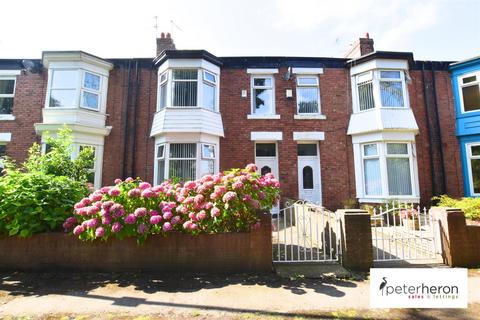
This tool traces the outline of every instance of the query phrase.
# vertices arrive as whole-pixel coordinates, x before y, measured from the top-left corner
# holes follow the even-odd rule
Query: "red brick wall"
[[[39,137],[35,134],[34,123],[41,122],[42,116],[42,108],[44,107],[45,99],[47,78],[48,76],[46,72],[38,74],[21,74],[17,76],[13,109],[13,114],[16,120],[10,121],[0,121],[0,132],[8,132],[12,134],[11,142],[6,144],[6,149],[7,155],[13,158],[19,163],[23,162],[28,157],[28,150],[34,141],[39,142]]]
[[[343,200],[354,196],[354,188],[353,155],[350,137],[346,135],[351,107],[348,69],[325,69],[324,74],[320,75],[321,109],[327,120],[293,120],[296,112],[296,100],[285,98],[285,89],[293,89],[295,98],[295,79],[285,80],[281,76],[286,72],[286,68],[280,68],[279,73],[275,75],[275,103],[276,113],[282,115],[280,120],[259,120],[246,119],[251,110],[250,95],[250,75],[243,69],[223,69],[221,75],[220,105],[226,138],[221,139],[221,151],[220,166],[222,170],[234,167],[242,167],[249,163],[254,162],[254,142],[250,140],[250,131],[283,131],[283,140],[278,142],[279,173],[284,197],[298,198],[297,165],[297,143],[293,139],[293,131],[325,131],[325,140],[320,142],[320,153],[322,188],[323,204],[331,209],[341,206]],[[248,98],[241,98],[241,89],[246,89],[248,93]]]
[[[224,69],[221,74],[220,105],[226,138],[221,139],[220,166],[222,170],[234,167],[242,167],[254,161],[254,142],[250,140],[250,131],[283,131],[283,140],[278,142],[279,172],[284,197],[296,198],[298,194],[296,142],[291,134],[295,131],[325,131],[325,140],[320,142],[320,152],[323,204],[330,209],[341,208],[344,200],[355,197],[355,184],[351,138],[346,135],[351,109],[350,77],[347,69],[335,68],[326,68],[320,77],[321,109],[327,120],[295,120],[296,101],[285,97],[285,89],[292,89],[294,98],[296,85],[293,78],[287,81],[282,78],[287,69],[281,68],[275,76],[275,91],[276,111],[282,117],[278,120],[248,120],[246,115],[250,113],[250,78],[245,69]],[[107,125],[114,127],[105,140],[103,175],[103,184],[110,184],[116,177],[138,176],[148,181],[153,179],[154,149],[154,139],[149,137],[151,125],[156,106],[156,71],[149,65],[138,66],[138,95],[135,59],[130,62],[130,74],[128,72],[128,61],[115,61],[115,67],[110,73],[107,103]],[[428,109],[425,105],[421,71],[411,70],[412,83],[408,85],[410,100],[420,131],[416,138],[420,186],[422,201],[427,202],[438,188],[442,165],[440,155],[442,151],[445,169],[446,192],[453,196],[462,196],[463,190],[458,143],[455,135],[455,117],[449,73],[445,71],[437,71],[435,79],[440,126],[435,127],[432,73],[426,72],[427,95]],[[47,75],[45,71],[40,74],[18,75],[13,113],[16,121],[0,121],[0,132],[12,132],[12,142],[7,144],[7,153],[19,162],[24,160],[32,143],[39,140],[34,131],[34,123],[41,122],[41,114],[46,93]],[[431,140],[427,126],[427,118],[435,134]],[[241,98],[241,90],[247,90],[248,98]],[[435,129],[440,129],[441,141],[437,135]],[[130,90],[128,91],[128,74],[130,78]],[[435,164],[432,171],[431,158]],[[432,186],[432,173],[435,181]],[[127,155],[124,161],[124,151]]]

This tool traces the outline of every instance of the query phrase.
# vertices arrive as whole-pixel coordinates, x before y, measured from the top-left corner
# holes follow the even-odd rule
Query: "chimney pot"
[[[156,49],[157,56],[161,54],[163,51],[168,50],[175,50],[176,48],[170,33],[167,33],[161,32],[160,38],[156,38],[157,51]]]
[[[369,37],[369,33],[368,32],[364,35],[363,39],[362,37],[355,41],[350,47],[345,55],[346,58],[352,58],[352,59],[374,52],[374,40]]]

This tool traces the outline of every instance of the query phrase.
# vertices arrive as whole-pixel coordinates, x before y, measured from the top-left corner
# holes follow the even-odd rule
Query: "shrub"
[[[480,220],[480,198],[471,198],[467,197],[459,199],[455,199],[450,197],[446,195],[442,195],[437,197],[433,197],[432,200],[436,202],[438,206],[441,206],[461,209],[464,213],[466,218],[474,220]]]
[[[137,179],[128,178],[124,181],[117,179],[114,186],[106,186],[94,192],[88,197],[75,204],[74,214],[65,221],[64,228],[71,231],[82,240],[106,239],[112,236],[117,238],[134,237],[141,243],[150,235],[155,234],[166,235],[170,232],[175,231],[192,234],[246,231],[259,226],[256,213],[258,209],[270,210],[279,198],[279,182],[270,174],[263,176],[257,175],[255,165],[250,165],[243,169],[236,169],[222,173],[205,176],[199,180],[175,183],[168,181],[153,187],[148,183]]]
[[[65,127],[59,131],[56,138],[46,136],[46,142],[50,147],[50,151],[44,155],[40,151],[40,146],[36,143],[30,148],[28,160],[19,167],[12,161],[7,158],[4,162],[5,166],[4,175],[0,177],[0,234],[17,235],[24,237],[41,232],[60,230],[62,223],[69,214],[73,205],[87,194],[86,181],[93,159],[93,151],[88,148],[83,149],[76,159],[71,159],[72,145],[71,131]]]
[[[58,176],[48,175],[36,172],[32,173],[27,173],[16,171],[8,173],[5,177],[0,178],[0,193],[2,196],[0,199],[0,234],[17,235],[24,237],[37,233],[54,230],[58,230],[76,201],[84,196],[86,189],[82,183],[63,176]]]

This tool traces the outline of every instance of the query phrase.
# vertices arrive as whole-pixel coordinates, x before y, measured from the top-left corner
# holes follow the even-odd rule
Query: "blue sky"
[[[412,51],[416,60],[460,60],[480,55],[480,0],[349,0],[322,1],[308,0],[243,0],[239,1],[215,0],[169,0],[103,1],[99,0],[67,1],[27,1],[18,0],[2,3],[2,16],[0,20],[0,58],[39,58],[43,50],[83,50],[105,58],[138,57],[153,57],[155,50],[154,16],[158,16],[158,31],[172,31],[178,49],[205,49],[218,56],[260,55],[341,57],[351,42],[368,31],[374,40],[376,50],[403,51]],[[171,19],[181,30],[171,25]]]

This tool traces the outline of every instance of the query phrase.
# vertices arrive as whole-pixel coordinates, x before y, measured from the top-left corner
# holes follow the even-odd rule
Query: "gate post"
[[[366,210],[354,209],[341,209],[336,211],[340,224],[340,231],[342,254],[342,264],[345,268],[353,270],[367,270],[373,266],[373,251],[370,215]]]

